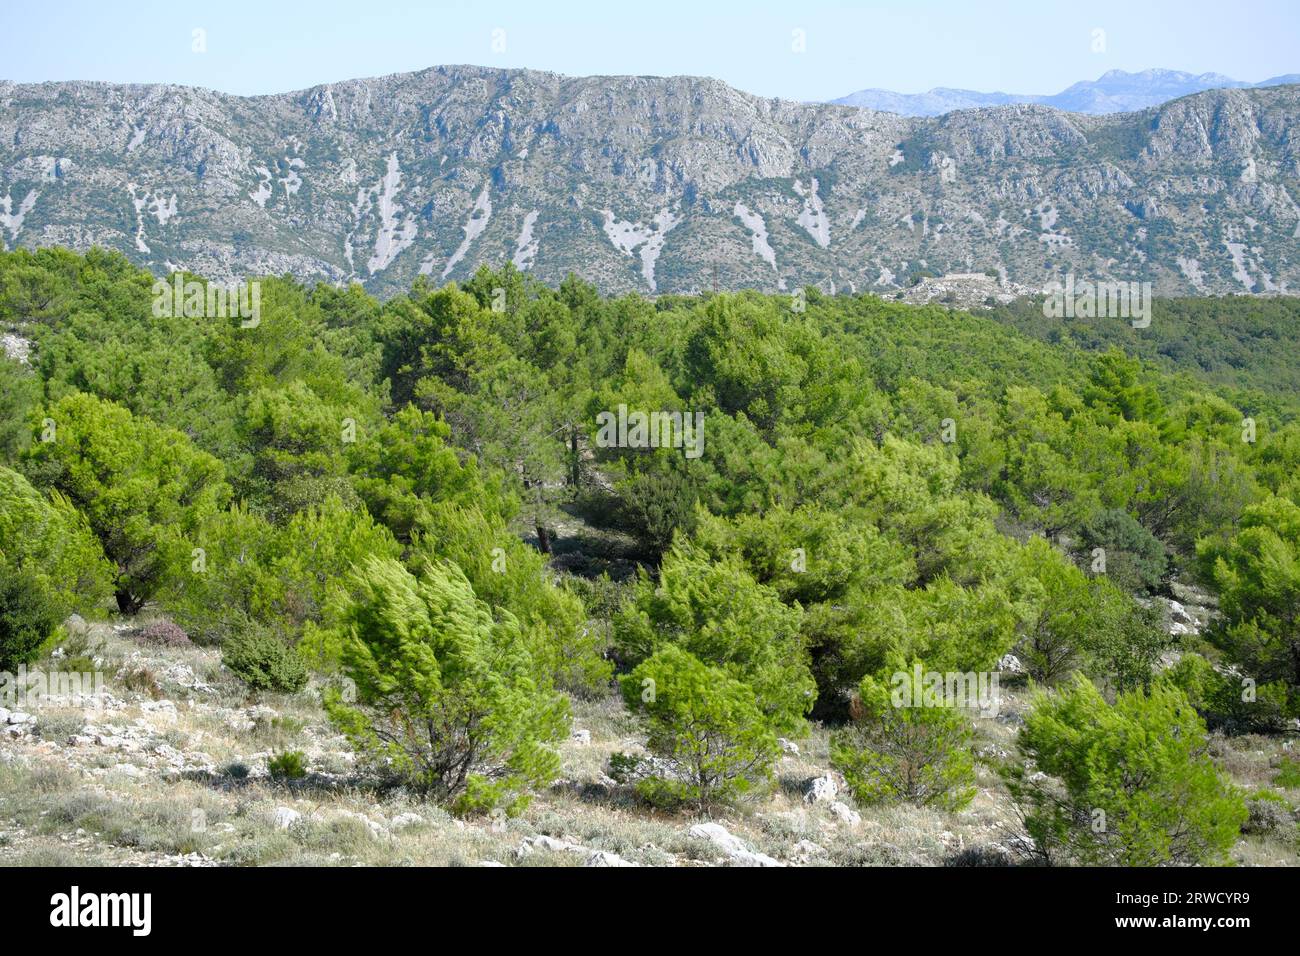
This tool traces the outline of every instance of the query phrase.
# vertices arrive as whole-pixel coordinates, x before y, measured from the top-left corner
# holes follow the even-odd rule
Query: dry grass
[[[642,865],[706,865],[726,863],[720,849],[688,832],[699,817],[651,811],[605,775],[609,756],[636,746],[636,725],[615,698],[573,702],[574,727],[590,734],[587,743],[574,738],[561,745],[562,777],[517,819],[455,819],[439,808],[395,792],[379,792],[354,772],[349,751],[329,725],[313,694],[251,696],[222,670],[216,653],[204,648],[143,649],[127,636],[98,626],[86,651],[110,676],[130,666],[148,667],[165,697],[120,676],[111,676],[108,688],[121,705],[107,711],[41,710],[32,736],[0,744],[0,844],[6,860],[18,865],[107,865],[205,863],[221,865],[581,865],[592,851],[605,851]],[[829,733],[816,724],[779,763],[771,790],[714,818],[759,853],[800,865],[940,865],[970,859],[996,861],[1019,828],[992,763],[1012,756],[1021,697],[1005,692],[1001,718],[977,721],[978,748],[988,759],[979,765],[978,794],[969,809],[953,815],[904,805],[863,809],[856,827],[839,819],[825,805],[804,802],[808,781],[828,772]],[[1285,741],[1267,737],[1214,738],[1215,758],[1245,790],[1273,789],[1295,806],[1300,792],[1275,786]],[[1295,865],[1300,859],[1295,827],[1242,838],[1232,856],[1240,864]],[[266,761],[286,748],[304,751],[309,772],[304,781],[276,782],[267,775]],[[582,852],[524,845],[541,834],[582,848]],[[110,742],[68,745],[69,738],[96,732]],[[275,820],[279,807],[298,814],[288,827]]]

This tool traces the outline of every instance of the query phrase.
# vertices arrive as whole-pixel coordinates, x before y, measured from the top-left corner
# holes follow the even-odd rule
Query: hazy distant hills
[[[1159,105],[1180,97],[1213,89],[1248,89],[1300,83],[1300,74],[1289,74],[1254,83],[1243,82],[1217,73],[1192,74],[1175,70],[1151,69],[1135,73],[1112,69],[1095,81],[1081,81],[1054,95],[1025,95],[997,92],[989,93],[960,89],[936,88],[924,93],[906,94],[877,89],[865,89],[832,101],[837,104],[862,107],[915,117],[940,116],[953,110],[1024,103],[1041,104],[1068,111],[1095,115],[1133,111]]]

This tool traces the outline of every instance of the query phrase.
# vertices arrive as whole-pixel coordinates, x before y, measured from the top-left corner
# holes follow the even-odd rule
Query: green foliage
[[[164,558],[168,544],[177,535],[191,533],[228,501],[230,493],[220,461],[194,447],[185,435],[133,415],[127,409],[85,394],[72,394],[60,400],[46,411],[55,428],[50,441],[35,441],[25,454],[24,466],[36,484],[63,494],[84,513],[116,571],[117,604],[122,611],[137,611],[173,573]]]
[[[30,576],[63,614],[74,611],[86,614],[98,610],[112,594],[113,570],[85,519],[66,499],[57,493],[47,499],[18,473],[0,466],[0,568]]]
[[[0,672],[15,672],[19,665],[32,663],[63,620],[63,609],[57,599],[34,573],[0,564]]]
[[[1300,789],[1300,761],[1293,758],[1284,758],[1279,765],[1274,781],[1277,786],[1289,789]]]
[[[301,751],[292,750],[279,753],[268,759],[268,771],[272,779],[292,781],[304,778],[307,774],[305,763],[305,754]]]
[[[531,791],[549,783],[560,767],[554,745],[568,731],[567,701],[550,689],[528,651],[516,621],[507,615],[497,622],[486,605],[477,599],[466,576],[453,564],[428,565],[418,580],[394,560],[367,558],[353,577],[351,591],[340,611],[341,670],[356,690],[352,701],[335,691],[326,696],[327,712],[354,747],[390,775],[463,813],[499,807],[515,813],[528,803]]]
[[[41,392],[41,381],[39,377],[0,350],[0,465],[13,463],[30,442],[30,431],[29,420],[40,404]]]
[[[353,410],[326,402],[304,383],[297,380],[285,387],[261,389],[249,396],[240,419],[239,434],[244,446],[251,451],[252,465],[247,487],[248,496],[276,518],[289,516],[332,495],[349,499],[354,493],[346,477],[344,457],[345,441],[359,429]]]
[[[1171,643],[1158,607],[1141,607],[1128,595],[1107,580],[1094,582],[1091,591],[1094,603],[1087,618],[1092,624],[1092,632],[1086,636],[1084,645],[1087,656],[1085,672],[1105,686],[1117,690],[1128,690],[1149,685],[1158,667],[1161,656]]]
[[[533,660],[558,686],[573,693],[589,696],[605,691],[613,671],[604,657],[605,637],[600,629],[591,627],[581,599],[548,570],[545,557],[509,532],[498,517],[485,514],[476,507],[441,505],[430,508],[421,533],[414,542],[408,564],[415,569],[429,561],[453,561],[465,574],[478,597],[493,608],[494,616],[503,620],[507,615],[517,623]]]
[[[1237,533],[1223,545],[1210,540],[1202,541],[1200,552],[1201,561],[1219,590],[1223,617],[1209,637],[1260,686],[1280,684],[1286,688],[1285,716],[1300,715],[1300,506],[1287,499],[1273,496],[1245,510]]]
[[[289,647],[273,634],[255,626],[228,636],[222,646],[222,663],[252,689],[292,693],[300,691],[307,684],[308,672],[305,663],[295,650]]]
[[[1052,686],[1081,671],[1112,688],[1123,689],[1147,685],[1163,651],[1170,644],[1158,610],[1144,608],[1106,577],[1089,578],[1042,539],[1031,540],[1020,555],[1026,581],[1027,607],[1017,651],[1031,678]]]
[[[1081,678],[1054,695],[1039,694],[1019,734],[1019,745],[1030,766],[1017,762],[1006,769],[1006,779],[1040,855],[1051,861],[1072,861],[1093,865],[1215,864],[1224,862],[1247,816],[1241,795],[1221,778],[1206,752],[1205,727],[1181,690],[1159,681],[1148,691],[1123,692],[1110,706],[1092,684]]]
[[[174,538],[167,559],[172,571],[162,597],[170,613],[198,643],[218,644],[258,623],[268,623],[269,601],[266,594],[279,592],[280,582],[270,577],[264,562],[273,552],[277,535],[273,525],[240,503],[207,518],[190,539]]]
[[[644,717],[647,730],[647,748],[657,760],[649,769],[635,768],[638,791],[653,803],[665,806],[684,804],[706,807],[739,799],[770,780],[771,769],[781,752],[767,717],[756,707],[752,690],[719,667],[708,666],[684,649],[668,644],[619,680],[627,707]]]
[[[1131,421],[1157,421],[1162,413],[1163,406],[1153,386],[1142,378],[1140,363],[1127,357],[1119,349],[1111,349],[1093,360],[1089,384],[1083,390],[1082,397],[1088,406],[1099,409],[1105,414]]]
[[[783,605],[774,589],[757,583],[735,557],[715,563],[687,544],[676,545],[665,557],[657,586],[646,576],[637,581],[635,597],[615,621],[615,641],[622,656],[636,664],[668,645],[675,645],[748,686],[758,706],[778,733],[797,733],[815,700],[816,690],[800,633],[801,610]]]
[[[693,483],[682,468],[665,467],[661,469],[639,471],[618,487],[622,500],[621,525],[635,537],[649,555],[659,556],[670,547],[674,537],[679,531],[689,535],[694,528],[697,493]]]
[[[1287,727],[1288,687],[1280,681],[1256,687],[1251,679],[1220,672],[1207,658],[1195,653],[1186,653],[1164,675],[1165,679],[1183,691],[1210,728],[1223,730],[1228,733],[1281,732]]]
[[[498,491],[491,492],[472,457],[464,461],[450,441],[450,428],[436,416],[408,405],[372,434],[361,437],[349,450],[349,464],[355,489],[372,514],[405,543],[431,522],[430,508],[445,501],[478,508],[503,519],[511,517],[511,502]]]
[[[1085,644],[1092,629],[1093,589],[1085,576],[1040,537],[1028,542],[1024,552],[1026,570],[1035,586],[1035,602],[1033,611],[1024,624],[1017,651],[1029,675],[1037,681],[1051,685],[1058,683],[1081,667]]]
[[[1156,590],[1162,583],[1168,571],[1168,556],[1165,546],[1133,517],[1121,509],[1110,509],[1098,512],[1085,521],[1082,527],[1082,543],[1089,559],[1094,548],[1104,549],[1107,577],[1129,592],[1148,592]]]
[[[169,563],[177,570],[162,595],[173,615],[196,637],[207,643],[221,643],[231,634],[253,627],[270,631],[284,644],[295,645],[308,629],[328,626],[329,598],[357,562],[369,555],[397,557],[401,548],[385,527],[376,524],[363,508],[348,506],[332,495],[320,503],[296,511],[283,525],[274,525],[240,505],[212,517],[190,539],[176,541]],[[201,549],[201,560],[192,556]]]
[[[881,534],[872,524],[855,520],[852,514],[836,513],[823,506],[809,504],[794,509],[778,506],[759,514],[743,514],[729,520],[715,518],[702,511],[698,516],[699,527],[694,537],[696,543],[718,558],[728,554],[738,555],[758,582],[773,587],[785,603],[805,606],[841,600],[858,590],[905,584],[913,579],[914,571],[909,552],[898,541]]]
[[[549,745],[562,707],[552,688],[594,697],[608,692],[611,674],[653,666],[689,690],[706,674],[711,693],[683,698],[708,718],[710,739],[740,738],[758,763],[735,779],[761,784],[769,734],[797,735],[807,715],[844,720],[857,689],[857,718],[836,736],[839,758],[865,794],[900,799],[892,747],[901,733],[917,750],[963,734],[952,712],[865,717],[869,683],[917,658],[938,671],[987,671],[1013,647],[1039,682],[1060,686],[1082,673],[1122,701],[1149,687],[1169,639],[1136,600],[1195,570],[1222,597],[1223,619],[1208,632],[1214,663],[1186,653],[1169,677],[1216,728],[1275,731],[1297,714],[1300,617],[1300,402],[1295,402],[1294,304],[1283,299],[1160,300],[1151,330],[1081,319],[1044,324],[1037,302],[982,315],[809,290],[800,314],[786,295],[604,296],[575,276],[553,289],[511,267],[479,270],[467,283],[435,289],[429,279],[382,303],[360,289],[261,279],[261,322],[153,315],[153,276],[114,253],[0,251],[0,324],[34,341],[33,368],[0,361],[0,458],[32,481],[0,468],[0,572],[59,613],[96,610],[111,590],[127,614],[155,601],[198,641],[217,644],[259,684],[301,684],[303,663],[369,680],[370,697],[335,704],[360,749],[396,776],[461,808],[515,806],[554,772]],[[690,459],[679,449],[603,448],[596,441],[596,413],[620,406],[704,415],[704,455]],[[642,789],[661,801],[731,799],[746,783],[705,798],[669,754],[699,752],[673,700],[656,716],[629,698],[663,742]],[[472,757],[448,729],[420,739],[402,714],[478,720]],[[574,578],[607,567],[620,584]],[[1106,550],[1106,574],[1093,571],[1093,549]]]
[[[900,671],[886,682],[884,677],[865,676],[860,685],[853,722],[832,735],[831,764],[841,771],[855,799],[864,805],[903,801],[953,812],[966,808],[976,794],[973,749],[974,733],[969,716],[945,699],[929,707],[911,672]]]
[[[1041,341],[1101,352],[1118,346],[1130,354],[1174,370],[1186,370],[1215,385],[1295,395],[1300,392],[1300,372],[1287,345],[1300,337],[1300,305],[1293,296],[1237,296],[1155,300],[1151,326],[1137,331],[1128,323],[1107,318],[1076,317],[1068,322],[1045,317],[1040,299],[1029,299],[992,309],[989,316]]]
[[[352,568],[368,557],[398,557],[401,549],[387,528],[376,524],[364,509],[349,507],[341,500],[331,496],[320,503],[298,511],[278,532],[263,558],[267,572],[261,600],[265,612],[263,619],[288,640],[292,640],[307,622],[328,624],[328,604],[332,588],[343,581]]]

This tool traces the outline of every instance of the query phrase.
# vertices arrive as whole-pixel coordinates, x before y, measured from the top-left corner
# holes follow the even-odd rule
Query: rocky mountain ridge
[[[575,271],[609,292],[661,293],[744,287],[895,293],[931,275],[990,272],[1034,289],[1063,274],[1153,282],[1158,293],[1286,292],[1300,283],[1295,241],[1300,237],[1300,86],[1206,92],[1137,113],[1093,118],[1036,105],[1013,105],[917,119],[844,106],[794,103],[751,96],[716,80],[685,77],[566,77],[551,73],[458,66],[326,85],[295,93],[247,98],[177,86],[88,83],[0,84],[0,239],[7,245],[115,248],[160,274],[181,267],[220,279],[281,272],[333,282],[359,281],[381,295],[406,289],[420,275],[435,283],[467,277],[481,262],[510,262],[552,283]]]

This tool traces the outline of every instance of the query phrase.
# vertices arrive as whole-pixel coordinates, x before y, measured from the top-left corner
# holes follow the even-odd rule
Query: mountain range
[[[928,275],[984,272],[1034,287],[1064,275],[1149,281],[1162,293],[1274,292],[1300,286],[1300,86],[1211,90],[1135,112],[1096,116],[1022,103],[918,118],[835,104],[807,104],[753,96],[706,77],[571,77],[536,71],[445,65],[413,73],[344,81],[287,94],[243,97],[181,86],[0,82],[0,240],[10,246],[109,247],[162,274],[181,267],[217,278],[285,272],[336,283],[355,281],[382,295],[405,289],[420,275],[434,282],[467,278],[481,262],[510,262],[552,283],[575,271],[608,292],[659,293],[742,287],[894,292]]]
[[[937,88],[918,94],[905,94],[879,89],[865,89],[831,101],[837,104],[856,106],[914,117],[932,117],[963,109],[1024,103],[1036,103],[1067,111],[1098,115],[1139,110],[1158,105],[1183,96],[1214,89],[1238,89],[1259,88],[1300,83],[1300,73],[1278,76],[1256,83],[1243,82],[1217,73],[1194,74],[1166,69],[1151,69],[1133,73],[1120,70],[1109,71],[1095,81],[1081,81],[1054,95],[1030,95],[979,92],[965,89]]]

